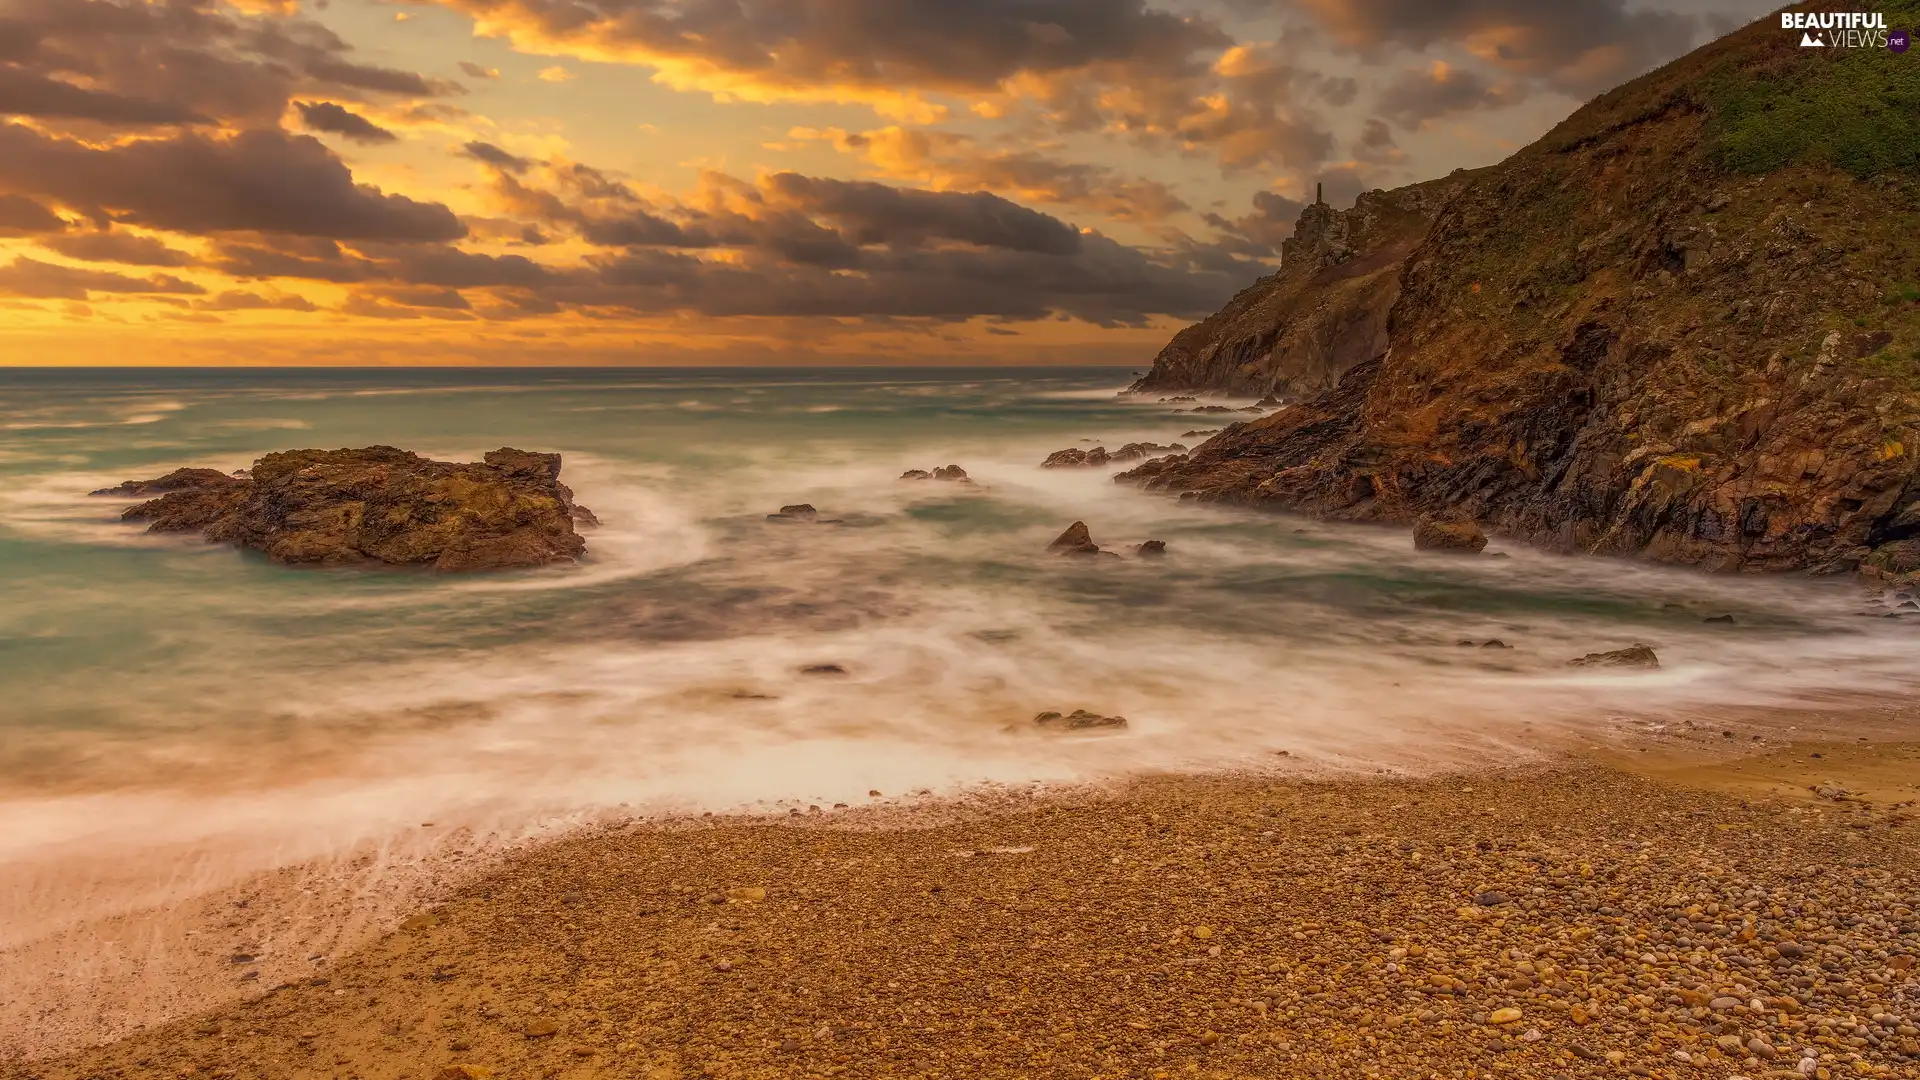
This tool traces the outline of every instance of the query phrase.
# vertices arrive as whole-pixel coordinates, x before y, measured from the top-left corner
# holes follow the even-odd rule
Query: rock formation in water
[[[1911,224],[1920,199],[1919,70],[1881,50],[1808,50],[1764,20],[1592,101],[1532,146],[1462,182],[1405,260],[1391,312],[1389,345],[1347,370],[1334,388],[1276,414],[1230,428],[1182,459],[1146,463],[1121,478],[1157,490],[1353,521],[1478,520],[1493,531],[1558,550],[1633,555],[1718,569],[1862,571],[1884,578],[1920,571],[1920,247]]]
[[[381,564],[428,567],[440,572],[486,571],[576,562],[587,547],[575,526],[597,524],[591,512],[575,504],[570,488],[560,482],[561,456],[505,448],[487,453],[481,463],[436,462],[390,446],[357,449],[285,451],[264,456],[244,475],[229,476],[213,470],[178,470],[156,480],[128,482],[93,494],[105,496],[160,496],[126,509],[122,520],[147,522],[149,532],[201,532],[207,540],[257,550],[280,563],[330,565]]]
[[[1350,210],[1338,211],[1321,202],[1303,208],[1292,236],[1283,242],[1281,269],[1237,294],[1220,312],[1180,332],[1157,356],[1151,370],[1129,388],[1134,394],[1174,390],[1203,390],[1239,396],[1262,396],[1278,405],[1276,394],[1292,397],[1318,392],[1333,385],[1347,369],[1385,353],[1387,341],[1387,316],[1398,296],[1401,263],[1426,233],[1437,209],[1473,175],[1459,172],[1450,177],[1398,189],[1363,193]],[[1176,395],[1161,401],[1193,401]]]
[[[1042,712],[1035,717],[1034,724],[1044,729],[1065,730],[1070,731],[1125,728],[1127,724],[1126,718],[1119,716],[1106,716],[1083,709],[1077,709],[1068,715],[1056,711]]]
[[[1109,452],[1102,445],[1089,450],[1070,448],[1053,452],[1041,463],[1043,468],[1099,467],[1109,464],[1140,460],[1157,455],[1185,453],[1187,447],[1181,444],[1157,444],[1149,442],[1127,443],[1117,450]]]

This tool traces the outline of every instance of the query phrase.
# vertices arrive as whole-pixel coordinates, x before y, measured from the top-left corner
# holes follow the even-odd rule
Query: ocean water
[[[1858,588],[1791,578],[1738,578],[1492,545],[1509,559],[1416,555],[1405,532],[1183,503],[1112,484],[1108,470],[1040,470],[1038,462],[1060,447],[1176,440],[1221,418],[1116,397],[1125,369],[0,371],[0,970],[0,1037],[92,1038],[236,991],[230,972],[199,986],[215,956],[245,946],[297,974],[460,870],[461,859],[610,817],[795,808],[1076,782],[1180,770],[1422,771],[1520,760],[1562,746],[1614,738],[1703,709],[1818,705],[1839,695],[1910,693],[1915,625],[1872,617]],[[89,490],[186,466],[239,469],[270,450],[382,443],[464,461],[503,445],[564,454],[563,479],[601,519],[582,567],[483,578],[289,568],[190,538],[147,536]],[[1167,559],[1062,560],[1044,547],[1077,518],[1109,549],[1164,539]],[[1128,717],[1126,731],[1067,737],[1034,729],[1036,712],[1078,708]],[[208,931],[206,898],[239,895],[272,879],[291,903],[257,905],[230,931]],[[1637,642],[1659,650],[1660,671],[1619,673],[1568,668],[1567,658]],[[962,464],[977,485],[898,481],[904,469]],[[768,512],[808,501],[841,525],[775,525]],[[1461,648],[1496,637],[1513,649]]]

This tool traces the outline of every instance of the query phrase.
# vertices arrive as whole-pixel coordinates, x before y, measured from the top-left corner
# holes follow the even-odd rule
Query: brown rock
[[[1076,521],[1048,546],[1048,551],[1055,554],[1072,555],[1091,555],[1100,554],[1100,549],[1091,540],[1090,531],[1084,522]]]
[[[1432,518],[1424,518],[1416,525],[1413,535],[1415,550],[1426,550],[1465,553],[1477,553],[1486,547],[1487,539],[1477,524],[1471,521],[1444,521]]]
[[[1126,718],[1118,716],[1105,716],[1083,709],[1078,709],[1066,715],[1053,711],[1039,713],[1033,722],[1039,727],[1062,730],[1083,730],[1105,728],[1123,728],[1127,726]]]
[[[1629,647],[1612,651],[1588,654],[1568,662],[1571,666],[1594,667],[1633,667],[1656,668],[1660,666],[1654,650],[1643,644],[1635,644]]]
[[[576,562],[586,551],[574,522],[594,520],[558,479],[561,457],[506,448],[488,453],[482,463],[437,462],[390,446],[357,449],[284,451],[262,457],[245,477],[226,477],[208,470],[180,470],[154,481],[130,482],[108,493],[172,489],[123,513],[123,521],[146,521],[150,532],[201,532],[208,540],[261,551],[281,563],[328,565],[386,564],[429,567],[439,572],[473,572]]]
[[[181,468],[158,478],[142,481],[127,481],[115,487],[91,491],[91,496],[142,498],[180,491],[223,491],[242,487],[247,483],[244,478],[205,468]]]
[[[1149,540],[1142,543],[1135,548],[1135,555],[1142,557],[1164,557],[1167,552],[1167,546],[1165,542],[1160,540]]]

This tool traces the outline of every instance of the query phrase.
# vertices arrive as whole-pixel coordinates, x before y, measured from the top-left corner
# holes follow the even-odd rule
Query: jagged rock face
[[[1920,255],[1912,236],[1920,188],[1912,147],[1895,145],[1876,166],[1873,129],[1844,129],[1845,144],[1779,160],[1754,155],[1793,143],[1793,102],[1835,90],[1870,117],[1920,95],[1920,79],[1902,69],[1889,78],[1882,55],[1813,56],[1764,21],[1592,102],[1537,144],[1473,180],[1450,201],[1404,267],[1389,353],[1351,368],[1330,393],[1219,435],[1182,461],[1151,463],[1122,476],[1150,487],[1357,520],[1408,522],[1424,515],[1478,519],[1492,530],[1560,550],[1628,554],[1724,569],[1866,568],[1890,575],[1915,562],[1905,544],[1919,537]],[[1821,138],[1834,138],[1831,116],[1807,119]],[[1824,152],[1851,163],[1851,172],[1821,161]]]
[[[148,522],[152,532],[202,532],[207,540],[261,551],[276,561],[291,564],[346,565],[377,563],[430,567],[439,572],[483,571],[573,562],[584,554],[586,545],[574,526],[593,522],[592,513],[574,504],[571,490],[559,482],[561,456],[503,448],[486,454],[482,464],[433,461],[393,447],[377,446],[360,449],[286,451],[263,456],[243,479],[205,470],[180,470],[159,481],[134,481],[96,495],[167,493],[124,511],[123,520]]]
[[[1129,389],[1133,391],[1204,390],[1245,396],[1310,394],[1330,388],[1347,369],[1384,353],[1388,338],[1388,315],[1398,295],[1400,263],[1425,233],[1435,212],[1470,174],[1393,190],[1364,192],[1350,210],[1336,211],[1322,203],[1304,207],[1292,235],[1282,244],[1282,269],[1241,292],[1220,312],[1178,334],[1156,358],[1152,369]]]

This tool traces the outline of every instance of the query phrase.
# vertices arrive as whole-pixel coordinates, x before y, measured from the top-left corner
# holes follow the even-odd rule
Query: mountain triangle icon
[[[1812,35],[1811,33],[1803,32],[1803,38],[1800,44],[1803,47],[1825,47],[1824,41]]]

